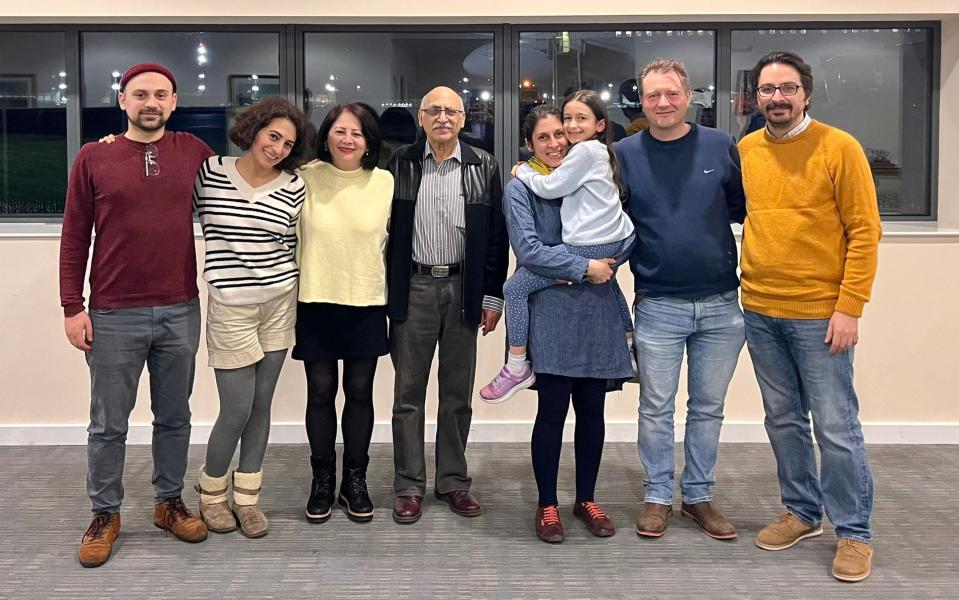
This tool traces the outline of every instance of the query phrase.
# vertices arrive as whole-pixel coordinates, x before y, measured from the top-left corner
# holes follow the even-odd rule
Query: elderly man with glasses
[[[73,346],[84,352],[91,376],[91,420],[89,426],[87,488],[94,516],[78,550],[81,565],[95,568],[108,560],[119,531],[125,449],[129,416],[136,402],[138,383],[145,364],[149,372],[152,410],[155,502],[154,524],[187,542],[200,542],[208,536],[205,524],[187,509],[181,499],[191,427],[189,406],[200,328],[192,201],[194,177],[201,163],[213,153],[205,143],[190,134],[167,132],[165,126],[177,104],[174,74],[160,64],[145,63],[129,68],[122,77],[118,103],[130,122],[127,131],[112,144],[88,144],[79,151],[70,173],[62,230],[60,261],[60,292],[67,338]],[[93,228],[97,234],[93,243],[89,311],[84,310],[84,282]]]
[[[502,185],[498,166],[491,154],[458,141],[466,119],[462,98],[451,88],[436,87],[423,97],[418,115],[426,138],[398,149],[388,164],[395,180],[388,253],[390,338],[391,355],[395,371],[393,427],[396,499],[392,517],[399,523],[414,523],[421,517],[426,485],[424,446],[425,401],[428,379],[437,344],[439,348],[435,495],[461,516],[480,515],[482,506],[471,493],[465,453],[472,412],[471,405],[475,368],[477,327],[482,326],[484,335],[494,330],[501,316],[508,259],[508,241],[502,207]]]

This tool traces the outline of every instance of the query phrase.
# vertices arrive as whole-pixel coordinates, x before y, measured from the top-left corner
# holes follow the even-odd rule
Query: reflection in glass
[[[435,86],[446,85],[458,91],[463,99],[466,112],[466,123],[460,135],[464,142],[490,152],[494,152],[493,34],[483,32],[337,33],[311,32],[305,34],[305,106],[314,124],[318,126],[333,105],[349,102],[365,102],[380,114],[384,138],[380,166],[384,167],[397,147],[414,142],[419,131],[416,116],[423,95]]]
[[[67,96],[72,80],[65,71],[64,33],[2,32],[0,36],[0,216],[23,216],[62,213],[66,188],[67,170],[66,117]]]
[[[533,106],[547,102],[559,105],[566,95],[581,88],[598,91],[607,102],[615,140],[621,139],[647,128],[648,122],[643,112],[636,76],[647,63],[660,56],[680,58],[686,65],[693,91],[688,120],[715,128],[715,31],[697,29],[693,30],[650,30],[522,32],[519,37],[519,125]],[[520,151],[522,156],[527,156],[524,146]]]
[[[279,36],[271,32],[172,32],[136,31],[132,32],[86,32],[82,34],[83,62],[82,134],[84,142],[94,141],[106,133],[119,133],[127,128],[126,114],[118,108],[119,81],[124,70],[140,62],[158,62],[169,68],[177,79],[177,107],[167,126],[172,130],[189,132],[201,138],[217,153],[238,155],[242,152],[230,144],[228,138],[229,123],[236,111],[266,96],[279,93]]]
[[[873,173],[881,213],[885,215],[928,215],[930,199],[930,163],[932,30],[923,28],[817,29],[771,29],[732,32],[732,94],[730,131],[737,139],[764,126],[764,120],[756,108],[753,82],[749,80],[749,72],[760,57],[770,51],[785,50],[796,52],[811,66],[815,83],[809,113],[812,117],[850,133],[863,145]]]

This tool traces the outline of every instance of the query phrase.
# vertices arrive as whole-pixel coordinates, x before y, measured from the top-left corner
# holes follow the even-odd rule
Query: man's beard
[[[152,116],[158,117],[156,120],[148,123],[143,121],[142,113],[135,118],[128,117],[129,122],[138,129],[145,131],[157,131],[161,129],[165,126],[167,119],[163,118],[162,113],[148,113]]]

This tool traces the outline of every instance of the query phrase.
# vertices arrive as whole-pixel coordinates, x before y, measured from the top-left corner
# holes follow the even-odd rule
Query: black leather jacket
[[[482,322],[482,303],[484,294],[503,299],[503,285],[507,274],[509,245],[502,205],[502,185],[499,169],[494,157],[487,152],[460,142],[463,195],[465,202],[465,250],[462,268],[462,318],[467,324],[478,325]],[[391,319],[401,321],[407,319],[412,262],[412,244],[416,201],[422,173],[422,163],[426,139],[398,149],[390,160],[388,168],[394,179],[394,189],[387,256],[388,300],[388,314]]]

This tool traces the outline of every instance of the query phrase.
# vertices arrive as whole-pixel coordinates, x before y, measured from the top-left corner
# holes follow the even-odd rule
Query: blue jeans
[[[870,517],[872,507],[873,483],[858,416],[858,401],[853,385],[853,348],[832,356],[825,341],[829,319],[802,320],[769,317],[747,310],[745,317],[748,347],[762,394],[765,412],[765,427],[776,458],[782,501],[788,511],[809,524],[820,523],[824,509],[839,537],[869,542],[871,538]],[[821,468],[817,469],[809,416],[821,454]]]
[[[687,387],[689,394],[684,444],[685,464],[680,482],[684,502],[692,504],[711,500],[725,396],[745,341],[743,318],[738,302],[738,291],[734,290],[694,300],[665,297],[644,297],[635,308],[635,344],[640,382],[639,423],[639,453],[646,472],[645,502],[671,505],[674,491],[674,423],[675,401],[685,348],[688,357]]]
[[[87,450],[88,458],[87,491],[92,503],[93,512],[119,512],[124,493],[122,481],[129,416],[136,403],[138,384],[145,364],[150,374],[151,408],[154,416],[152,445],[154,468],[152,480],[157,501],[181,496],[191,430],[189,400],[192,390],[200,331],[200,312],[198,299],[183,303],[169,306],[100,310],[90,310],[93,332],[92,350],[85,354],[91,376],[91,403]]]

